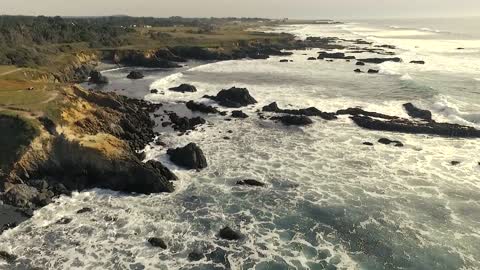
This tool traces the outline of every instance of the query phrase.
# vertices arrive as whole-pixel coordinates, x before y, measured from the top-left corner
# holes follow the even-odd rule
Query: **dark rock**
[[[370,68],[367,72],[367,73],[372,74],[380,73],[379,72],[379,70],[371,69]]]
[[[357,61],[356,64],[358,66],[365,66],[365,63],[360,61]]]
[[[311,61],[316,60],[318,59],[314,57],[309,57],[307,60]]]
[[[419,61],[413,60],[415,61],[410,61],[410,63],[415,64],[423,64],[421,65],[425,64],[425,61],[421,61],[420,59]]]
[[[151,160],[150,160],[145,163],[145,167],[155,171],[157,174],[162,175],[165,179],[170,180],[178,180],[178,177],[171,171],[160,162],[159,161]]]
[[[391,62],[401,62],[402,60],[403,59],[396,57],[392,57],[394,58],[371,58],[359,59],[357,60],[366,63],[370,63],[379,64],[390,61]]]
[[[309,117],[302,115],[285,115],[283,116],[279,116],[270,118],[273,120],[279,120],[285,125],[289,126],[291,125],[304,126],[308,125],[313,124],[313,122]]]
[[[0,251],[0,259],[1,259],[9,263],[13,263],[17,258],[18,257],[14,255],[4,251]]]
[[[248,118],[249,116],[243,112],[239,110],[236,110],[232,111],[232,117],[237,118]]]
[[[347,56],[343,53],[338,52],[334,53],[323,52],[319,52],[318,60],[319,59],[329,59],[327,58],[334,59],[355,59],[355,56]]]
[[[458,48],[456,49],[458,50],[464,50],[465,48],[460,47]]]
[[[330,113],[321,111],[314,107],[311,107],[303,109],[280,109],[277,104],[278,103],[274,102],[268,105],[267,105],[262,108],[262,111],[279,113],[283,113],[293,115],[315,116],[318,116],[326,120],[332,120],[337,119],[335,113]]]
[[[395,145],[393,146],[399,147],[403,147],[404,145],[400,141],[392,140],[386,138],[382,138],[377,141],[382,144],[388,145],[393,143]]]
[[[192,111],[196,111],[209,114],[209,113],[214,114],[219,113],[219,111],[215,108],[211,106],[206,105],[201,103],[196,103],[193,101],[189,101],[186,103],[186,107]]]
[[[153,238],[149,238],[148,241],[153,247],[158,247],[163,249],[167,249],[167,246],[163,239],[155,237],[151,237]]]
[[[0,227],[0,236],[4,231],[15,228],[18,224],[15,222],[9,222],[11,223],[7,223],[1,226]]]
[[[150,93],[155,94],[159,93],[158,92],[158,90],[156,89],[152,89],[151,88]]]
[[[92,72],[91,70],[89,82],[95,84],[108,84],[109,81],[107,77],[103,76],[100,72],[93,70]]]
[[[432,121],[432,113],[428,110],[419,109],[411,103],[405,103],[407,104],[403,104],[403,106],[407,112],[410,117],[422,119],[426,121]]]
[[[50,119],[48,117],[42,116],[43,117],[39,117],[38,119],[42,124],[47,132],[48,132],[52,135],[58,135],[57,131],[56,130],[56,124]]]
[[[62,218],[55,223],[57,224],[64,225],[68,224],[72,222],[72,218],[62,217],[64,218]]]
[[[169,88],[169,90],[179,92],[185,93],[186,92],[197,92],[197,90],[195,86],[188,84],[182,84],[176,87]]]
[[[224,140],[230,140],[231,138],[227,136],[223,137]]]
[[[283,63],[288,62],[290,61],[287,59],[281,59],[279,62]]]
[[[170,113],[169,116],[170,120],[173,124],[173,128],[178,131],[185,132],[188,130],[193,130],[199,125],[205,124],[206,120],[200,117],[189,118],[185,117],[180,117],[175,113]]]
[[[81,209],[76,212],[77,214],[81,214],[86,213],[93,212],[93,209],[88,207],[83,208]]]
[[[242,237],[243,236],[239,233],[233,230],[229,227],[226,227],[221,230],[220,230],[219,234],[220,238],[227,240],[231,240],[229,241],[236,240],[240,240]]]
[[[127,76],[128,79],[140,79],[144,78],[144,76],[141,72],[137,71],[131,71]]]
[[[244,179],[246,180],[237,181],[236,185],[240,185],[257,186],[261,187],[265,186],[265,184],[259,181],[252,179]]]
[[[464,126],[456,124],[431,122],[418,122],[400,118],[386,121],[374,119],[370,117],[362,116],[352,116],[351,119],[359,126],[367,129],[396,132],[416,134],[426,134],[443,136],[447,137],[464,138],[480,138],[480,131],[472,127]]]
[[[360,108],[349,108],[347,109],[339,110],[335,113],[338,115],[347,115],[347,114],[355,116],[358,115],[370,116],[371,117],[387,119],[397,119],[399,118],[395,116],[391,116],[379,113],[366,111]]]
[[[355,69],[354,72],[359,73],[363,73],[363,71],[359,69]]]
[[[221,105],[227,107],[234,108],[238,108],[250,105],[258,102],[250,95],[249,91],[245,88],[239,88],[233,87],[227,90],[221,90],[215,97],[209,96],[208,97],[216,101]]]
[[[452,161],[450,162],[452,166],[455,166],[461,164],[461,162],[459,161]]]
[[[375,145],[373,143],[369,142],[363,142],[363,145],[371,146]]]
[[[391,49],[395,49],[397,48],[393,45],[376,45],[373,47],[382,48]]]
[[[201,260],[206,256],[203,253],[197,250],[193,251],[188,254],[188,260],[191,261],[197,261]]]
[[[182,148],[168,149],[167,153],[170,157],[170,160],[174,163],[180,166],[190,169],[202,169],[207,167],[207,161],[202,151],[195,143],[191,143],[186,146]]]

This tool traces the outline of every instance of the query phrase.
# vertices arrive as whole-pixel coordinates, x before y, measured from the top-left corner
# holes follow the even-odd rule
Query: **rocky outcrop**
[[[421,60],[413,60],[415,61],[410,61],[410,63],[414,64],[418,64],[422,65],[425,64],[425,61]]]
[[[196,112],[200,112],[210,114],[216,114],[220,112],[215,108],[211,106],[203,104],[204,103],[197,103],[193,101],[189,101],[186,103],[186,107],[192,111]]]
[[[241,88],[233,87],[229,89],[224,89],[219,92],[216,96],[206,96],[206,97],[216,101],[216,102],[225,107],[238,108],[246,106],[257,103],[257,101],[251,96],[249,92],[246,88]]]
[[[280,109],[277,104],[278,103],[274,102],[268,105],[267,105],[262,108],[262,111],[268,112],[283,113],[293,115],[315,116],[318,116],[326,120],[332,120],[337,119],[335,113],[330,113],[321,111],[314,107],[311,107],[303,109]]]
[[[432,121],[432,113],[428,110],[419,109],[411,103],[405,103],[407,104],[403,104],[403,106],[407,112],[409,116],[427,121]]]
[[[144,51],[132,50],[118,50],[106,54],[104,57],[108,60],[112,60],[116,63],[121,64],[127,66],[146,67],[151,68],[177,68],[182,67],[176,63],[161,57],[157,55],[157,51],[153,50]]]
[[[375,74],[379,73],[379,70],[371,69],[370,69],[366,72],[370,74]]]
[[[390,58],[371,58],[359,59],[357,60],[366,63],[380,64],[386,62],[402,62],[402,59],[397,57],[394,57]]]
[[[333,53],[323,52],[319,52],[318,60],[319,59],[355,59],[355,56],[347,56],[343,53],[337,52]]]
[[[238,232],[235,231],[228,226],[219,231],[219,236],[220,238],[231,241],[238,240],[242,239],[242,235]]]
[[[107,77],[103,76],[99,71],[94,70],[90,72],[90,77],[89,82],[93,84],[108,84],[109,81]]]
[[[360,108],[349,108],[347,109],[339,110],[335,113],[338,115],[345,115],[360,116],[358,115],[373,117],[377,118],[390,119],[396,119],[400,118],[396,116],[392,116],[375,112],[366,111]]]
[[[270,119],[274,120],[278,120],[282,122],[285,125],[289,126],[293,125],[298,126],[304,126],[308,125],[313,124],[313,122],[309,117],[302,115],[282,115],[284,116],[279,116],[271,117]]]
[[[140,79],[144,78],[144,76],[141,72],[137,71],[131,71],[127,76],[128,79]]]
[[[265,186],[265,184],[259,181],[252,179],[244,179],[246,180],[237,181],[236,183],[237,185],[248,186],[254,186],[261,187]]]
[[[233,112],[232,110],[231,116],[234,118],[239,118],[244,119],[249,117],[248,115],[240,110],[234,110]]]
[[[193,130],[199,125],[205,124],[206,122],[204,118],[198,117],[191,118],[185,117],[180,117],[175,113],[169,113],[169,116],[170,120],[173,124],[173,128],[178,131],[185,132],[189,130]]]
[[[169,88],[169,90],[177,92],[185,93],[186,92],[197,92],[197,90],[195,86],[188,84],[182,84],[176,87]]]
[[[198,170],[206,168],[208,166],[207,161],[202,151],[195,143],[191,143],[183,147],[172,149],[168,149],[167,153],[170,157],[170,160],[177,165],[184,167],[188,169],[196,169]]]
[[[400,118],[391,120],[380,120],[365,116],[352,116],[351,119],[359,126],[368,129],[375,130],[396,132],[418,134],[425,134],[459,138],[480,138],[480,131],[472,127],[464,126],[456,124],[431,122],[418,122]]]

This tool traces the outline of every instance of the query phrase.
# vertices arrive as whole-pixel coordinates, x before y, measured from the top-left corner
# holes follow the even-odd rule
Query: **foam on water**
[[[332,269],[455,269],[478,269],[480,208],[480,146],[479,141],[406,134],[377,132],[357,128],[347,116],[335,121],[325,121],[315,117],[313,125],[305,128],[287,127],[255,116],[260,107],[276,100],[282,108],[297,108],[314,106],[327,112],[359,105],[367,110],[408,117],[401,105],[408,101],[433,111],[435,120],[478,125],[478,100],[465,98],[473,86],[466,85],[461,94],[445,94],[439,84],[451,87],[464,77],[447,76],[443,81],[423,66],[404,63],[385,63],[379,66],[383,74],[372,75],[353,73],[354,64],[343,61],[306,61],[317,51],[297,51],[291,57],[292,63],[279,63],[280,57],[263,60],[228,61],[203,65],[164,77],[152,83],[150,88],[159,90],[160,94],[147,94],[146,99],[165,103],[164,107],[175,106],[174,102],[192,100],[215,104],[201,97],[232,86],[247,87],[259,104],[241,109],[251,117],[243,120],[225,121],[225,116],[205,115],[207,126],[183,136],[162,130],[161,140],[170,148],[196,142],[203,150],[210,166],[200,172],[183,170],[168,161],[165,148],[151,144],[145,148],[147,159],[161,160],[179,176],[174,194],[129,195],[101,190],[77,193],[70,197],[61,197],[52,204],[36,212],[33,218],[1,236],[2,248],[20,257],[16,270],[37,266],[49,269]],[[302,37],[316,35],[320,32],[346,34],[340,26],[286,26],[274,31],[290,31]],[[238,230],[246,237],[238,243],[220,240],[216,233],[226,225]],[[264,188],[249,188],[235,185],[235,181],[248,178],[258,179],[268,185]],[[151,248],[145,239],[154,236],[162,237],[168,245],[167,251]],[[192,83],[199,91],[194,93],[177,93],[167,89],[182,83]],[[402,148],[375,143],[382,137],[399,140],[406,145]],[[207,256],[195,263],[187,259],[189,252],[200,250]],[[55,224],[61,217],[72,217],[72,223],[65,225]],[[93,213],[75,214],[83,207],[93,207]],[[403,51],[416,60],[417,52]],[[364,141],[374,142],[375,147],[362,145]],[[451,160],[461,161],[458,166],[451,166]]]

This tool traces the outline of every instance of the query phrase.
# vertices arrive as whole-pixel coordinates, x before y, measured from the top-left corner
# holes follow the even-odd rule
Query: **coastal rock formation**
[[[339,110],[335,113],[338,115],[350,115],[355,116],[360,115],[373,117],[377,118],[390,119],[396,119],[400,118],[396,116],[392,116],[374,112],[366,111],[360,108],[349,108],[347,109]]]
[[[410,63],[415,64],[421,64],[421,65],[425,64],[425,61],[419,60],[413,60],[415,61],[410,61]]]
[[[318,116],[326,120],[333,120],[337,119],[335,113],[330,113],[321,111],[314,107],[311,107],[303,109],[280,109],[277,104],[278,103],[274,102],[268,105],[267,105],[262,108],[262,111],[268,112],[283,113],[293,115],[315,116]]]
[[[158,247],[163,249],[167,249],[167,246],[163,239],[157,237],[153,237],[146,240],[154,247]]]
[[[144,76],[141,72],[137,71],[131,71],[127,76],[128,79],[140,79],[144,78]]]
[[[191,143],[183,147],[172,149],[168,149],[166,153],[170,156],[170,160],[174,163],[180,166],[184,167],[188,169],[202,169],[207,167],[207,161],[202,151],[195,143]]]
[[[233,118],[240,118],[244,119],[249,117],[248,115],[243,112],[239,110],[233,110],[231,114]]]
[[[186,92],[196,92],[197,90],[195,86],[188,84],[182,84],[176,87],[169,88],[169,90],[179,92],[185,93]]]
[[[392,144],[394,144],[394,146],[399,147],[403,147],[404,145],[400,141],[387,139],[388,138],[382,138],[378,140],[379,143],[387,145]]]
[[[300,126],[304,126],[308,125],[313,124],[313,122],[309,117],[302,115],[286,115],[282,116],[278,116],[269,118],[273,120],[278,120],[282,122],[283,124],[288,126],[293,125]]]
[[[215,108],[211,106],[203,104],[204,103],[197,103],[193,101],[189,101],[186,103],[186,107],[192,111],[196,111],[209,114],[215,114],[220,112]]]
[[[371,69],[370,69],[366,72],[370,74],[375,74],[379,73],[379,70]]]
[[[355,63],[357,64],[355,65],[360,66],[365,66],[365,63],[360,61],[359,61]]]
[[[428,110],[419,109],[411,103],[405,103],[407,104],[403,104],[403,106],[407,112],[409,116],[427,121],[432,121],[432,113]]]
[[[337,52],[333,53],[323,52],[319,52],[318,60],[319,59],[329,59],[327,58],[334,59],[355,59],[355,56],[347,56],[343,53]]]
[[[216,101],[216,102],[225,107],[238,108],[246,106],[257,103],[257,101],[251,96],[249,92],[246,88],[241,88],[233,87],[229,89],[224,89],[219,92],[216,96],[206,96],[209,98]]]
[[[92,71],[91,70],[89,82],[95,84],[108,84],[109,81],[107,77],[103,76],[99,71],[94,71],[96,70]]]
[[[174,129],[182,132],[186,132],[188,130],[193,130],[197,127],[195,126],[201,125],[206,123],[205,119],[198,117],[191,118],[185,117],[180,117],[175,113],[169,113],[169,117],[171,122],[173,123],[173,127]]]
[[[242,235],[234,230],[227,226],[227,227],[224,228],[220,230],[219,234],[220,238],[231,241],[238,240],[242,239]]]
[[[425,134],[459,138],[480,138],[480,131],[472,127],[464,126],[456,124],[431,122],[418,122],[400,118],[391,120],[380,120],[365,116],[352,116],[351,119],[359,126],[368,129],[375,130],[396,132],[418,134]]]
[[[386,62],[402,62],[402,59],[397,57],[392,57],[394,58],[371,58],[359,59],[357,60],[366,63],[380,64]]]
[[[252,186],[262,187],[266,185],[265,184],[259,181],[252,179],[244,179],[246,180],[237,181],[236,183],[237,185]]]

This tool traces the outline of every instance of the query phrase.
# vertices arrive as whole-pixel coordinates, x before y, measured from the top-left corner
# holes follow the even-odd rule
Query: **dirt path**
[[[2,73],[0,73],[0,76],[4,76],[10,74],[21,70],[21,68],[17,68],[17,69],[12,70]]]

